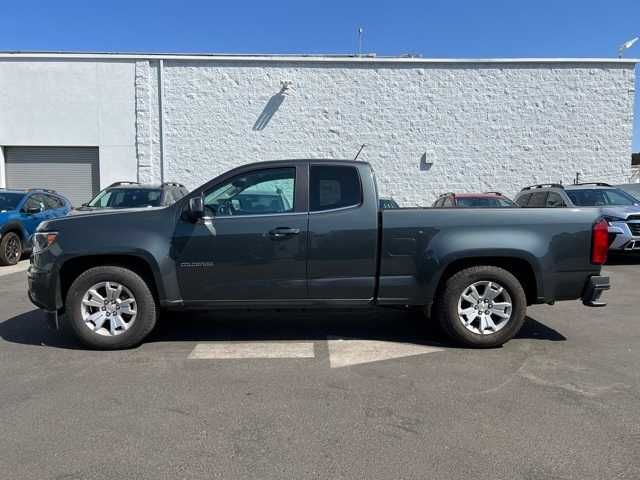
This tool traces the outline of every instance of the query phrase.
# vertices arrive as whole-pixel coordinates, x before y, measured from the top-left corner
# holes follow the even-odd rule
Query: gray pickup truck
[[[240,167],[218,177],[166,208],[94,212],[43,222],[34,237],[33,253],[28,273],[30,301],[45,310],[50,324],[57,328],[66,325],[88,346],[103,349],[129,348],[141,342],[150,333],[161,310],[251,308],[418,308],[439,322],[455,342],[472,347],[497,347],[512,338],[523,324],[527,305],[582,298],[585,305],[601,307],[600,294],[609,287],[609,278],[599,275],[608,247],[607,224],[594,209],[440,209],[418,208],[380,209],[374,172],[365,162],[322,160],[294,160],[258,163]]]

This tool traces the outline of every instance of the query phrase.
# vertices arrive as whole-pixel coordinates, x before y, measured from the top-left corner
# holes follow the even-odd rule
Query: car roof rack
[[[107,188],[124,185],[139,185],[139,182],[135,181],[117,181],[119,182],[115,182],[108,186]]]
[[[600,186],[604,186],[611,187],[611,185],[607,183],[603,182],[586,182],[582,183],[583,182],[575,184],[574,185],[574,186],[591,185]]]
[[[180,183],[176,182],[171,182],[172,181],[168,182],[164,182],[160,185],[163,186],[169,186],[184,187],[184,185]]]
[[[25,190],[28,192],[41,192],[53,194],[57,194],[58,192],[52,189],[36,188],[30,188]]]
[[[564,185],[557,183],[549,183],[547,184],[540,184],[528,186],[521,189],[521,191],[537,189],[542,188],[560,188],[564,189]]]
[[[501,196],[503,196],[503,194],[501,192],[497,191],[488,191],[483,193],[488,194],[493,194]]]

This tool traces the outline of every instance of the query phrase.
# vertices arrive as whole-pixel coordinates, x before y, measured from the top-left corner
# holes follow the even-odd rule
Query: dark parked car
[[[186,195],[188,191],[183,185],[173,182],[168,182],[156,185],[150,184],[141,184],[137,182],[116,182],[101,191],[89,202],[81,206],[78,210],[83,211],[106,208],[132,208],[168,206]]]
[[[65,321],[86,345],[104,349],[125,348],[140,343],[153,328],[160,310],[243,308],[418,308],[436,318],[455,341],[471,347],[494,347],[511,339],[523,325],[527,305],[582,298],[585,305],[600,306],[600,292],[609,288],[609,279],[599,274],[607,252],[607,225],[595,209],[545,211],[533,209],[380,209],[373,171],[367,162],[294,160],[251,164],[226,172],[167,208],[93,212],[45,222],[38,227],[28,275],[31,302],[45,310],[50,323],[58,328]],[[245,207],[244,196],[272,194],[266,210]]]
[[[395,209],[399,208],[399,206],[395,200],[391,198],[379,198],[379,208],[382,209]]]
[[[597,207],[609,225],[609,231],[610,249],[616,251],[640,251],[640,201],[621,189],[601,182],[562,186],[561,184],[542,184],[523,188],[516,198],[516,202],[523,208],[564,208]]]
[[[433,204],[433,208],[489,208],[518,207],[515,203],[499,192],[485,192],[483,193],[446,193],[441,195]]]
[[[22,190],[0,189],[0,265],[12,265],[18,263],[23,254],[31,249],[31,238],[40,222],[46,220],[66,215],[71,210],[71,204],[65,197],[54,191],[42,189]]]

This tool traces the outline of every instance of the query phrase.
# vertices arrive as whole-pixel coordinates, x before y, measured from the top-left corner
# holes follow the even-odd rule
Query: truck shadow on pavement
[[[420,313],[370,311],[366,312],[282,312],[184,312],[164,315],[159,321],[155,329],[144,343],[161,342],[265,341],[308,340],[323,340],[330,337],[389,341],[455,348],[448,340],[434,321],[424,319]],[[10,343],[67,349],[86,349],[67,331],[52,331],[46,325],[43,313],[39,310],[33,310],[3,321],[0,325],[0,338]],[[516,339],[559,341],[567,340],[562,334],[528,316]]]
[[[610,253],[606,265],[616,266],[619,265],[640,265],[640,255],[631,253],[632,254],[614,254]]]

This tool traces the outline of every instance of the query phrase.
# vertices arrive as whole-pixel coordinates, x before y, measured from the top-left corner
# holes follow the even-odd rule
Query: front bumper
[[[601,294],[605,291],[610,289],[610,281],[608,276],[598,276],[594,275],[589,278],[585,287],[582,297],[582,301],[585,306],[598,307],[606,306],[606,302],[600,301]]]
[[[637,233],[640,229],[640,227],[636,227],[640,222],[636,221],[625,222],[625,221],[609,222],[609,232],[611,239],[609,249],[619,251],[640,251],[640,237]]]
[[[60,320],[58,312],[61,307],[61,303],[57,279],[57,275],[52,272],[40,270],[32,264],[27,271],[28,287],[28,296],[30,301],[36,306],[44,310],[47,318],[47,322],[53,329],[60,329]]]

